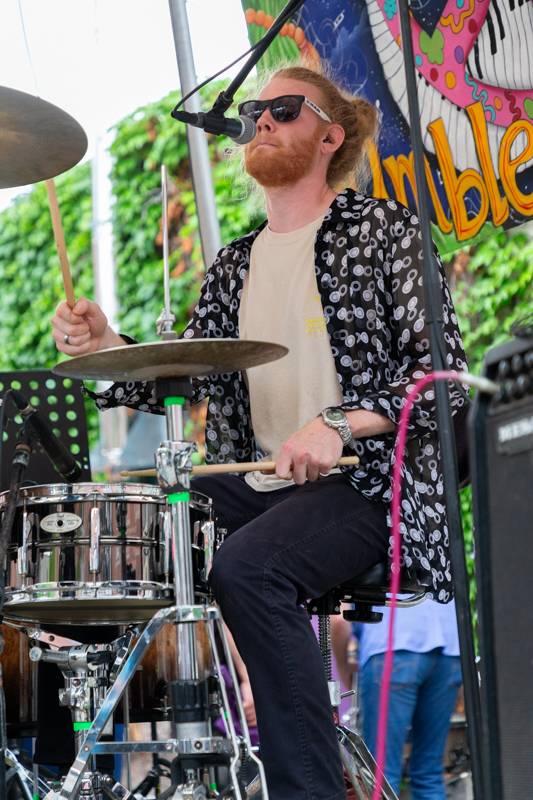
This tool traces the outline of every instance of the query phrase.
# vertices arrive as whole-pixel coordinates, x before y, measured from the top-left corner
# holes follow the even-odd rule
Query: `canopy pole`
[[[456,600],[456,609],[467,721],[468,738],[471,756],[474,797],[479,800],[488,795],[483,787],[484,775],[481,728],[481,704],[476,665],[472,619],[470,609],[469,588],[459,497],[459,485],[454,430],[450,406],[448,384],[443,381],[436,381],[435,388],[439,442],[441,451],[444,482],[444,490],[449,529],[450,553]],[[425,175],[423,142],[421,127],[415,62],[413,48],[409,0],[399,0],[398,6],[408,101],[410,134],[415,168],[415,175],[422,240],[423,262],[423,276],[432,363],[433,370],[444,370],[448,368],[446,357],[447,351],[443,333],[441,307],[441,291],[431,235],[430,203]]]
[[[210,266],[221,246],[221,236],[217,213],[206,135],[203,130],[187,125],[187,135],[193,186],[198,214],[202,253],[206,269]],[[169,5],[182,97],[196,86],[196,75],[185,0],[169,0]],[[185,110],[194,113],[201,111],[199,94],[195,94],[185,102]]]

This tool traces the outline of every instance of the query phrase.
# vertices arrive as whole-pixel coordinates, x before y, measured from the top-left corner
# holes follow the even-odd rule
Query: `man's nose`
[[[258,131],[264,130],[271,131],[275,126],[275,122],[270,112],[270,108],[265,108],[260,116],[256,122],[256,126]]]

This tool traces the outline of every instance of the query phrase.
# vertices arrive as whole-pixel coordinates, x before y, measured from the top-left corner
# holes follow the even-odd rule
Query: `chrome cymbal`
[[[73,378],[120,381],[149,380],[159,377],[190,377],[231,372],[246,369],[277,360],[288,353],[288,348],[278,344],[250,340],[228,339],[178,339],[151,343],[122,346],[75,357],[57,364],[52,370],[56,374]]]
[[[67,113],[56,106],[35,96],[0,85],[0,188],[15,187],[33,183],[53,177],[67,170],[80,161],[87,149],[87,138],[79,123]]]

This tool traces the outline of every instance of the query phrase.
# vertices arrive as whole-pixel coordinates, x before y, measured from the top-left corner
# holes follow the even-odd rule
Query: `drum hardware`
[[[161,169],[162,201],[162,223],[163,245],[163,266],[164,288],[164,306],[162,311],[156,322],[156,326],[157,334],[164,340],[174,340],[178,337],[173,328],[177,318],[171,309],[170,292],[169,246],[168,227],[168,178],[166,165],[162,164]]]
[[[43,779],[39,777],[35,783],[34,777],[19,760],[15,751],[7,748],[5,756],[5,764],[7,769],[6,776],[6,791],[9,793],[12,787],[16,786],[20,794],[19,796],[25,800],[38,800],[46,794],[50,788],[49,784]],[[5,796],[11,796],[10,793]]]
[[[224,654],[234,685],[238,687],[238,680],[232,662],[219,611],[215,606],[192,606],[163,608],[151,619],[138,638],[95,716],[91,726],[81,733],[83,743],[60,791],[49,793],[48,800],[66,800],[74,797],[86,772],[91,756],[106,753],[164,752],[176,754],[185,771],[196,772],[213,763],[228,763],[238,798],[242,798],[236,773],[237,764],[246,757],[256,761],[259,771],[263,768],[252,750],[242,704],[237,692],[239,719],[243,732],[241,740],[237,737],[231,715],[226,689],[222,679],[218,681],[224,707],[223,716],[225,723],[227,738],[211,735],[207,725],[201,725],[208,712],[199,701],[194,709],[174,709],[177,719],[174,725],[177,737],[165,741],[145,742],[98,742],[111,715],[138,667],[149,644],[166,623],[174,622],[190,629],[199,622],[206,623],[218,676],[221,662],[216,640],[215,629],[222,642]],[[176,682],[178,692],[184,683]],[[202,720],[194,719],[201,716]]]
[[[84,728],[89,724],[94,715],[96,709],[100,707],[104,700],[108,684],[108,674],[113,656],[113,649],[111,645],[96,645],[92,644],[54,651],[46,651],[36,646],[31,649],[29,656],[32,661],[42,661],[56,664],[60,669],[65,679],[65,688],[59,692],[60,705],[70,708],[73,717],[76,745],[81,746]]]

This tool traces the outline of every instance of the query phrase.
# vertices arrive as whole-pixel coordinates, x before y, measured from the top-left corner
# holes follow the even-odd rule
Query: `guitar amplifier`
[[[470,423],[470,441],[474,511],[481,666],[481,688],[484,761],[484,800],[522,800],[533,795],[533,337],[530,329],[526,335],[508,342],[489,351],[486,356],[484,374],[500,386],[496,395],[478,394],[471,410]]]

